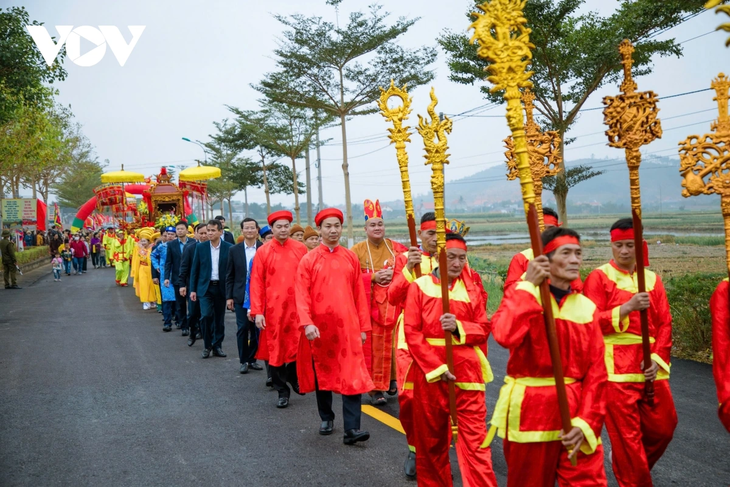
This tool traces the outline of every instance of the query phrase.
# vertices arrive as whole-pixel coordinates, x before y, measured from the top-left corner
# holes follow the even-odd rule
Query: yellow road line
[[[390,427],[403,434],[405,433],[399,420],[396,418],[372,406],[368,405],[362,405],[362,412],[381,422]]]

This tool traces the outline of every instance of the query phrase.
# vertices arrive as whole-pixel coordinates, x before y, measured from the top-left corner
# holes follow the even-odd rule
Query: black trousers
[[[201,332],[200,322],[201,318],[200,309],[200,301],[190,301],[188,293],[187,302],[187,312],[188,310],[187,318],[187,322],[189,325],[192,334],[196,334]]]
[[[342,401],[344,428],[345,431],[352,430],[359,430],[361,417],[361,394],[354,395],[342,395]],[[320,417],[322,421],[334,421],[335,415],[332,409],[333,399],[333,393],[330,391],[323,391],[317,390],[316,395],[318,410]]]
[[[176,302],[175,319],[176,323],[180,325],[183,330],[188,329],[187,306],[187,298],[180,295],[179,291],[180,287],[175,285],[174,288]]]
[[[298,390],[298,383],[296,367],[296,362],[291,362],[278,367],[270,366],[270,371],[274,389],[278,391],[279,397],[283,397],[290,398],[290,389],[287,383],[294,385],[296,384]]]
[[[236,316],[237,330],[237,341],[240,364],[248,363],[250,364],[256,362],[255,356],[258,348],[258,332],[254,321],[249,320],[247,316],[247,309],[243,308],[240,303],[234,303],[234,308]]]
[[[221,347],[224,337],[224,320],[226,308],[226,302],[224,290],[224,283],[211,281],[205,294],[200,299],[200,307],[203,339],[205,348],[210,349]]]

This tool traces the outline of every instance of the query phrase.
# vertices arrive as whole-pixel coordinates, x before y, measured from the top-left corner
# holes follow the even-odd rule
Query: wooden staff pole
[[[390,141],[395,144],[397,159],[400,171],[406,216],[409,232],[411,247],[418,247],[418,241],[408,168],[408,155],[406,151],[406,142],[410,142],[410,127],[402,125],[411,111],[412,98],[408,95],[405,85],[401,88],[396,87],[392,79],[391,84],[387,91],[381,88],[381,95],[378,103],[383,117],[393,123],[393,128],[388,128]],[[400,99],[401,104],[392,108],[388,107],[388,101],[393,97]],[[421,266],[415,266],[414,271],[417,279],[421,277]]]
[[[507,2],[499,0],[492,0],[477,6],[482,12],[473,13],[476,19],[470,27],[476,31],[470,42],[478,42],[478,56],[488,60],[490,64],[487,69],[490,75],[487,79],[494,84],[492,91],[504,91],[504,98],[507,103],[507,121],[512,133],[515,154],[532,249],[535,257],[542,256],[542,246],[533,181],[530,167],[522,106],[520,89],[531,88],[533,83],[529,80],[532,73],[526,70],[532,56],[530,48],[534,47],[529,41],[530,29],[526,26],[527,20],[522,13],[526,0]],[[553,299],[546,279],[539,288],[550,353],[563,432],[567,434],[573,429],[568,402],[561,357],[552,307]],[[572,456],[571,463],[576,464],[576,457]]]
[[[451,132],[452,121],[446,117],[441,121],[435,111],[438,101],[432,88],[430,94],[431,102],[427,111],[429,119],[419,116],[419,124],[417,129],[423,139],[426,153],[425,158],[432,167],[431,185],[434,197],[434,209],[436,221],[437,241],[439,264],[439,277],[441,284],[443,314],[450,313],[449,300],[449,289],[446,252],[446,226],[444,188],[444,165],[448,163],[448,150],[446,134]],[[458,428],[454,381],[447,381],[452,432],[452,436],[455,442],[458,434]],[[454,369],[452,335],[451,331],[445,331],[445,351],[447,368],[450,373],[454,375]]]

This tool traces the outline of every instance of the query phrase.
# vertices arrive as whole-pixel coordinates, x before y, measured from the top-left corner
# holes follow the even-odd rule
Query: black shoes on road
[[[352,445],[359,442],[367,441],[370,437],[369,432],[365,431],[352,429],[353,430],[346,430],[343,441],[345,445]]]

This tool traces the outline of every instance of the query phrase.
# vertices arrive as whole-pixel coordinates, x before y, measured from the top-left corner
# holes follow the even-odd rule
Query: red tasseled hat
[[[336,208],[326,208],[319,212],[315,217],[315,223],[317,226],[321,226],[322,221],[327,218],[334,217],[338,218],[341,224],[344,220],[343,212]]]
[[[269,215],[267,221],[270,226],[273,226],[274,222],[281,220],[286,220],[289,222],[293,222],[293,216],[291,212],[286,210],[281,210],[273,213]]]

